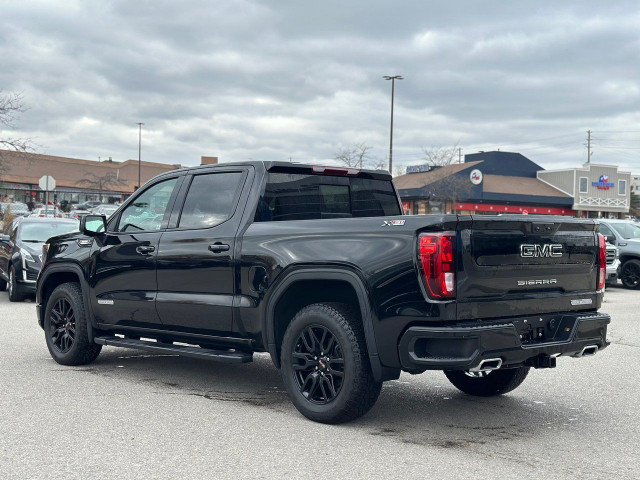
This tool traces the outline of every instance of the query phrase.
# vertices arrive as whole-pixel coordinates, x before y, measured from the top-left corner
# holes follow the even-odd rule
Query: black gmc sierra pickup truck
[[[62,365],[83,365],[96,359],[103,345],[167,352],[231,363],[251,362],[254,351],[269,353],[297,410],[312,420],[329,423],[345,422],[363,415],[375,404],[383,381],[398,378],[401,371],[416,373],[440,369],[457,388],[468,394],[486,396],[508,393],[522,383],[530,368],[552,368],[557,358],[590,356],[607,346],[606,332],[610,317],[597,311],[602,301],[606,272],[605,243],[594,222],[563,217],[442,215],[404,216],[390,175],[385,172],[273,162],[249,162],[178,170],[160,175],[143,186],[110,217],[88,216],[81,221],[80,232],[52,238],[44,247],[42,269],[37,280],[37,312],[51,356]]]

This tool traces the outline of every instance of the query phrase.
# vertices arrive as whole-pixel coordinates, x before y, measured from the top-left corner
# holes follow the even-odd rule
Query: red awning
[[[576,213],[572,209],[566,208],[535,206],[523,206],[503,205],[493,204],[471,203],[456,203],[456,210],[468,210],[484,212],[506,213],[529,214],[538,214],[561,215],[573,216]]]

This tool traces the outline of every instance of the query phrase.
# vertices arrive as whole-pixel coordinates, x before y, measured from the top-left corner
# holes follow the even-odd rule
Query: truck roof
[[[185,172],[224,167],[243,166],[249,165],[262,167],[267,171],[290,172],[292,173],[296,171],[319,174],[324,173],[329,174],[357,176],[363,175],[372,178],[391,180],[392,176],[388,171],[384,170],[362,169],[337,165],[308,164],[280,161],[261,161],[252,160],[248,161],[232,162],[211,165],[203,165],[192,167],[187,167],[171,171],[161,174],[162,176],[179,172]],[[320,171],[321,167],[326,170]]]

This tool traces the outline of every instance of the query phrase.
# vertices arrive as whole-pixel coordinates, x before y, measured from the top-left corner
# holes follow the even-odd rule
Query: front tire
[[[286,389],[296,408],[306,417],[317,422],[333,424],[348,422],[362,416],[372,408],[380,394],[382,383],[374,381],[367,353],[363,327],[360,318],[347,304],[318,304],[307,305],[295,315],[287,329],[282,343],[281,360],[281,371]]]
[[[8,292],[10,302],[19,302],[23,301],[23,296],[20,290],[20,287],[17,282],[16,278],[16,274],[15,267],[11,266],[9,273]]]
[[[504,394],[514,390],[524,381],[528,374],[530,369],[529,367],[518,367],[520,368],[494,370],[489,372],[479,372],[485,375],[476,375],[463,371],[444,371],[447,378],[456,388],[469,395],[486,397]]]
[[[638,289],[640,286],[640,261],[633,259],[625,262],[622,266],[620,272],[620,278],[624,287],[630,289]]]
[[[57,363],[70,366],[87,364],[93,362],[98,356],[103,346],[90,342],[88,334],[88,317],[84,307],[84,303],[81,289],[77,283],[64,283],[55,288],[47,302],[44,321],[44,329],[47,346],[52,357]]]

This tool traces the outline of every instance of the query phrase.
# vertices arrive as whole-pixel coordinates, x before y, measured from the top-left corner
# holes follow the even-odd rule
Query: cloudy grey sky
[[[397,84],[393,163],[419,164],[422,147],[460,144],[465,153],[494,149],[518,151],[547,168],[576,166],[586,160],[586,129],[594,130],[594,163],[616,163],[640,173],[640,4],[636,1],[601,2],[435,1],[262,1],[252,0],[182,1],[58,1],[0,0],[0,90],[22,92],[29,110],[17,121],[18,134],[34,137],[42,153],[93,159],[111,156],[117,160],[137,157],[137,121],[144,122],[143,159],[169,163],[198,164],[200,155],[218,155],[224,161],[254,159],[289,159],[306,162],[331,160],[337,148],[361,141],[372,147],[372,155],[384,159],[388,154],[390,86],[381,75],[402,74],[406,79]]]

